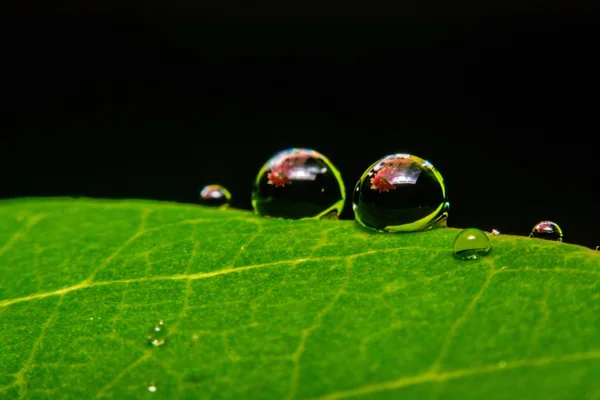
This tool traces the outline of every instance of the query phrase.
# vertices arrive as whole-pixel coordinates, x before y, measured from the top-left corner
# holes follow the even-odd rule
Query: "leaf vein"
[[[461,314],[454,322],[451,326],[443,342],[439,356],[429,369],[431,373],[433,373],[439,370],[446,358],[457,330],[466,319],[470,313],[475,307],[482,297],[485,291],[489,285],[496,271],[492,265],[479,291],[478,290],[473,297]]]
[[[145,231],[145,227],[147,219],[149,215],[150,211],[146,209],[143,209],[141,214],[140,221],[138,228],[135,233],[131,236],[120,246],[112,253],[94,270],[92,272],[87,280],[87,281],[92,282],[94,281],[96,275],[110,263],[114,259],[130,244],[142,235]]]
[[[483,374],[500,372],[508,370],[531,367],[542,367],[559,363],[574,362],[600,359],[600,350],[593,350],[593,351],[581,353],[575,353],[557,357],[543,357],[535,359],[527,359],[504,363],[496,363],[477,368],[468,368],[442,372],[437,372],[429,371],[419,375],[403,377],[393,380],[370,384],[355,388],[331,393],[320,396],[313,397],[314,400],[335,400],[349,398],[353,398],[379,392],[394,390],[429,382],[445,382],[454,380]]]
[[[13,247],[16,242],[22,237],[34,226],[47,216],[45,214],[38,214],[29,218],[25,224],[21,228],[14,232],[11,236],[0,249],[0,256],[1,256]]]
[[[110,381],[103,387],[97,392],[96,398],[101,398],[105,396],[108,390],[110,390],[116,384],[129,372],[135,368],[140,364],[152,356],[152,350],[150,349],[145,352],[144,354],[124,368]]]
[[[291,400],[295,398],[297,393],[300,376],[300,361],[306,347],[306,343],[311,333],[320,326],[320,324],[325,315],[331,311],[350,283],[350,279],[352,263],[352,259],[346,259],[346,276],[344,281],[331,300],[326,305],[316,316],[313,321],[312,324],[301,332],[300,342],[292,356],[293,367],[292,374],[291,390],[287,398]]]
[[[27,385],[25,375],[31,367],[43,340],[44,340],[47,329],[56,316],[64,298],[64,294],[58,300],[54,309],[45,322],[40,330],[40,334],[34,343],[28,358],[21,369],[15,374],[16,379],[16,383],[20,388],[19,399],[23,399],[27,394]]]

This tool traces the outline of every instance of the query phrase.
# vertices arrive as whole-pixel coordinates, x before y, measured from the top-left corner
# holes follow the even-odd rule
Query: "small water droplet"
[[[148,391],[152,392],[156,392],[157,391],[157,387],[153,384],[149,386],[148,387]]]
[[[455,257],[465,260],[470,260],[477,259],[487,254],[491,249],[489,239],[483,231],[475,228],[468,228],[461,231],[455,238],[453,245],[453,253]]]
[[[563,238],[563,233],[561,228],[555,223],[551,221],[541,221],[534,226],[529,236],[529,237],[547,240],[562,242]]]
[[[504,369],[505,368],[507,364],[506,361],[500,361],[498,365],[498,366],[500,369]]]
[[[491,234],[494,235],[500,235],[500,232],[498,230],[494,229],[493,228]]]
[[[162,320],[161,320],[153,326],[148,333],[147,338],[150,344],[156,347],[163,345],[166,341],[167,337],[167,330]]]
[[[193,334],[192,337],[192,339],[196,341],[197,340],[199,339],[199,335],[197,334]]]
[[[199,203],[202,205],[206,206],[222,208],[226,208],[230,205],[231,199],[231,195],[229,191],[224,187],[220,185],[212,184],[204,187],[200,192]]]
[[[343,208],[345,200],[345,188],[340,173],[327,157],[312,149],[292,148],[277,153],[265,163],[259,171],[253,187],[252,198],[253,209],[256,214],[267,217],[292,219],[309,218],[320,218],[337,219]]]
[[[355,186],[353,197],[353,208],[356,222],[361,226],[387,232],[411,232],[446,227],[449,204],[447,200],[446,191],[442,176],[429,162],[416,156],[407,154],[394,154],[384,157],[371,165],[363,174]]]

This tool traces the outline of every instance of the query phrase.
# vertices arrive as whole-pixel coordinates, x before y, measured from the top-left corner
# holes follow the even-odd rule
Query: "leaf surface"
[[[37,399],[386,399],[598,399],[600,392],[600,252],[573,245],[513,236],[490,236],[493,248],[488,256],[476,261],[459,261],[451,256],[452,243],[459,230],[451,228],[408,234],[367,233],[351,221],[273,220],[256,217],[247,211],[210,209],[199,206],[135,200],[119,201],[83,199],[18,199],[0,203],[0,399]],[[164,345],[153,348],[146,339],[150,328],[161,319],[168,335]]]

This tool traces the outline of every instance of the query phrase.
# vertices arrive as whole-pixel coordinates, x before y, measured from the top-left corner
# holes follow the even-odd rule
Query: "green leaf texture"
[[[83,199],[19,199],[0,202],[0,398],[5,399],[338,399],[596,399],[600,398],[600,252],[573,245],[514,236],[490,236],[493,248],[488,257],[468,262],[452,258],[451,247],[458,230],[450,228],[418,233],[392,234],[364,232],[353,221],[275,220],[260,218],[247,211],[210,209],[199,206],[135,200],[119,201]],[[148,330],[161,319],[168,334],[164,345],[155,348],[147,341]]]

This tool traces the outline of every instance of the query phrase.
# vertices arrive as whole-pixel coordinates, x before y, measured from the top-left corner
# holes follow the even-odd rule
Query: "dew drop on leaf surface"
[[[562,242],[563,238],[563,233],[561,228],[555,223],[551,221],[541,221],[534,226],[529,236],[529,237],[547,240]]]
[[[353,197],[353,208],[356,222],[362,226],[380,231],[391,232],[409,232],[446,227],[449,205],[446,194],[446,189],[441,175],[430,162],[416,156],[407,154],[393,154],[382,158],[371,165],[363,174],[355,186]]]
[[[224,187],[220,185],[214,184],[204,186],[200,192],[199,200],[199,204],[206,206],[216,207],[221,208],[225,208],[229,206],[231,201],[231,195],[229,191]]]
[[[267,217],[292,219],[311,218],[320,219],[324,218],[337,219],[343,208],[345,199],[345,188],[340,174],[336,167],[322,154],[312,149],[292,148],[277,153],[266,162],[259,171],[253,186],[252,201],[254,212],[259,215]]]
[[[485,232],[475,228],[467,228],[458,233],[453,244],[453,255],[458,258],[464,260],[474,260],[486,255],[491,249],[490,241]]]
[[[162,320],[156,323],[149,331],[147,337],[149,343],[153,346],[157,347],[162,345],[166,342],[167,334],[167,330]]]
[[[153,385],[148,386],[148,391],[153,393],[157,391],[157,387],[153,384]]]

